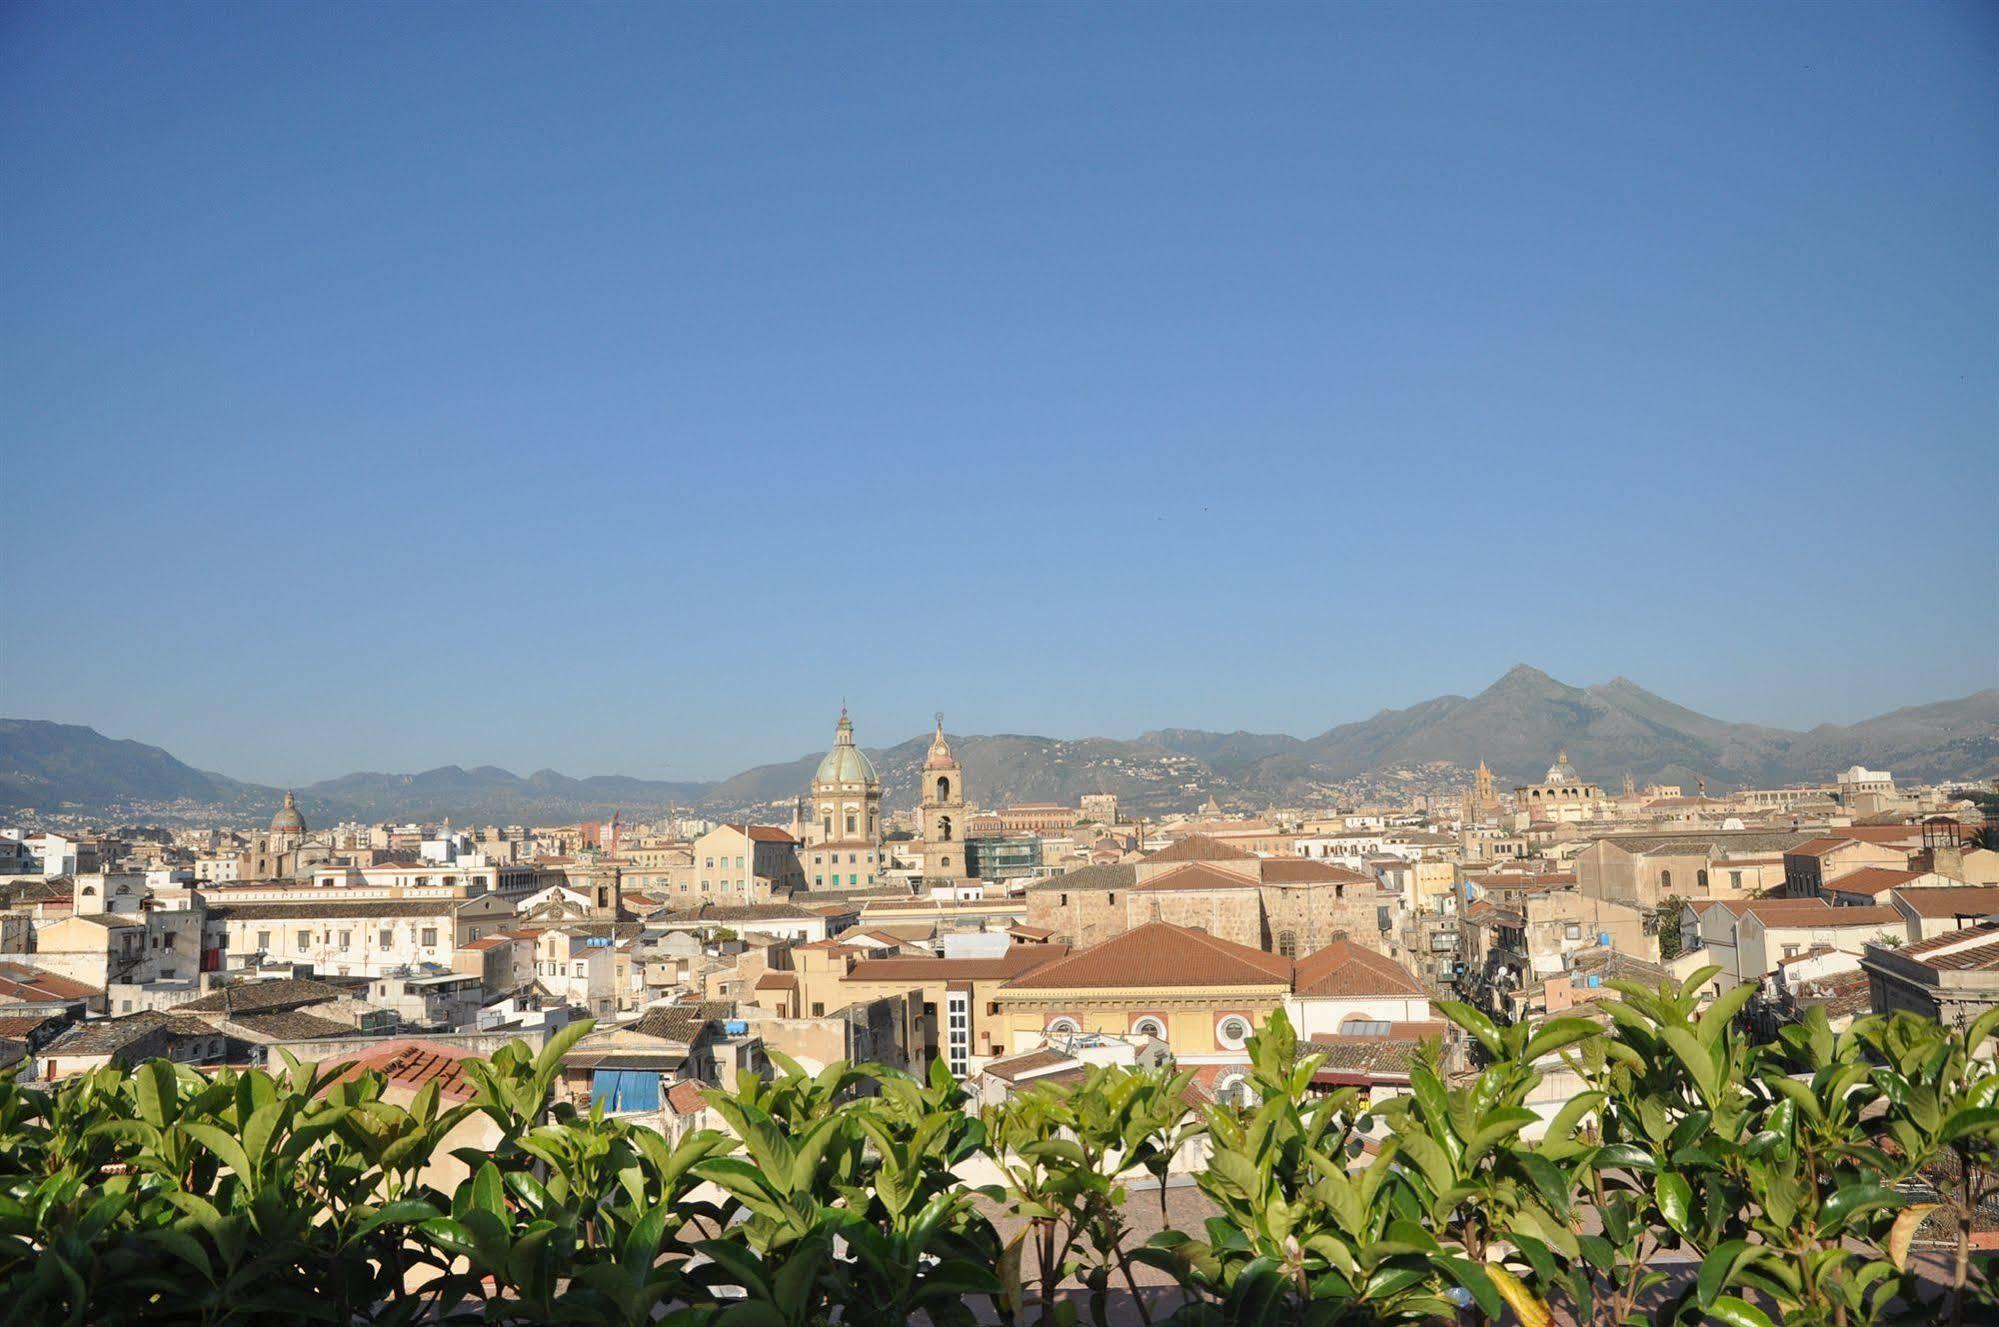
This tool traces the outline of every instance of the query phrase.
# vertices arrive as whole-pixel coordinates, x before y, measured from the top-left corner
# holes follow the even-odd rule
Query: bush
[[[305,1065],[205,1074],[161,1060],[34,1087],[0,1075],[0,1313],[8,1323],[442,1322],[640,1324],[971,1323],[981,1305],[1002,1322],[1107,1321],[1114,1294],[1129,1293],[1144,1320],[1186,1324],[1509,1322],[1542,1327],[1559,1306],[1583,1324],[1846,1324],[1990,1320],[1996,1305],[1968,1238],[1999,1161],[1999,1075],[1985,1049],[1999,1012],[1959,1030],[1898,1014],[1835,1035],[1817,1012],[1770,1045],[1751,1044],[1732,1024],[1748,988],[1701,1006],[1702,974],[1652,990],[1620,983],[1607,1030],[1575,1017],[1507,1028],[1460,1004],[1442,1007],[1476,1048],[1479,1072],[1453,1084],[1430,1050],[1413,1069],[1410,1094],[1371,1105],[1350,1090],[1316,1093],[1315,1068],[1280,1012],[1251,1043],[1250,1104],[1186,1108],[1187,1075],[1094,1069],[1074,1088],[1034,1087],[980,1117],[940,1066],[926,1082],[880,1066],[837,1064],[814,1076],[778,1056],[779,1074],[706,1095],[724,1126],[679,1140],[549,1098],[562,1056],[586,1028],[567,1028],[537,1054],[518,1043],[465,1068],[474,1099],[449,1106],[432,1085],[405,1106],[384,1101],[382,1078]],[[1138,1244],[1131,1181],[1164,1178],[1176,1151],[1204,1134],[1209,1158],[1194,1179],[1216,1212],[1199,1232],[1167,1229]],[[475,1112],[490,1120],[499,1143],[459,1154],[472,1176],[448,1194],[425,1182],[452,1129]],[[1910,1273],[1909,1247],[1925,1223],[1946,1237],[1946,1286],[1927,1289]],[[1528,1105],[1555,1067],[1586,1085],[1548,1117]],[[1140,1296],[1143,1268],[1171,1274],[1164,1305]],[[974,1189],[959,1174],[989,1161],[1005,1182]],[[993,1224],[1003,1210],[1023,1223],[1010,1244]]]

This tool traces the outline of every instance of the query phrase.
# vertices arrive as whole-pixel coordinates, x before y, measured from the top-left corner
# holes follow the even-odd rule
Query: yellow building
[[[1143,1035],[1164,1041],[1182,1066],[1241,1063],[1249,1036],[1291,994],[1292,960],[1187,927],[1159,922],[1143,925],[1076,954],[1037,967],[1006,982],[996,990],[997,1019],[1004,1045],[1012,1053],[1033,1049],[1050,1037],[1082,1034]]]

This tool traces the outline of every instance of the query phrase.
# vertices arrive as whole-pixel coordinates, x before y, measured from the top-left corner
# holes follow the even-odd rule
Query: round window
[[[1232,1049],[1240,1049],[1246,1042],[1251,1031],[1246,1020],[1238,1016],[1229,1016],[1221,1021],[1217,1029],[1218,1040],[1226,1047]]]
[[[1152,1017],[1144,1017],[1135,1022],[1132,1029],[1134,1035],[1146,1036],[1162,1040],[1166,1038],[1166,1031],[1160,1019]]]
[[[1047,1026],[1048,1033],[1062,1035],[1074,1035],[1080,1031],[1079,1025],[1073,1019],[1065,1017],[1053,1019]]]

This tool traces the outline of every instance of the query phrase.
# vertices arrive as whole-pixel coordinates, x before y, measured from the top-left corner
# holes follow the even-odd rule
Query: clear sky
[[[1383,707],[1480,689],[1520,659],[1581,685],[1619,674],[1717,716],[1804,727],[1967,693],[1999,680],[1992,482],[1999,444],[1999,8],[1990,5],[592,6],[16,3],[0,5],[0,585],[9,607],[0,714],[84,722],[237,776],[278,782],[461,762],[696,779],[824,746],[844,695],[867,743],[913,737],[942,708],[954,731],[1129,736],[1158,725],[1314,732]]]

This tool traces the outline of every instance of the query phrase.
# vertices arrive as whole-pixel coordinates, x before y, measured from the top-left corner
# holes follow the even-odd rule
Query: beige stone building
[[[1316,950],[1343,938],[1396,957],[1402,896],[1382,888],[1373,875],[1293,855],[1262,857],[1203,836],[1190,836],[1138,862],[1087,867],[1029,887],[1026,921],[1078,947],[1091,946],[1153,921],[1197,928],[1228,941],[1290,957]]]
[[[1292,994],[1292,960],[1190,928],[1163,922],[1147,924],[1086,950],[1031,969],[1001,986],[996,999],[1002,1042],[1009,1051],[1028,1051],[1053,1038],[1093,1033],[1148,1036],[1166,1042],[1182,1067],[1245,1062],[1248,1037]]]
[[[1618,899],[1653,909],[1666,897],[1703,898],[1740,894],[1747,897],[1775,886],[1769,858],[1777,858],[1813,836],[1808,832],[1755,830],[1735,831],[1703,831],[1609,835],[1595,840],[1573,856],[1572,863],[1582,893],[1593,897]]]
[[[1584,781],[1568,760],[1566,750],[1560,752],[1540,783],[1517,786],[1514,790],[1516,814],[1524,824],[1536,821],[1573,822],[1598,819],[1608,814],[1608,808],[1600,786]]]

